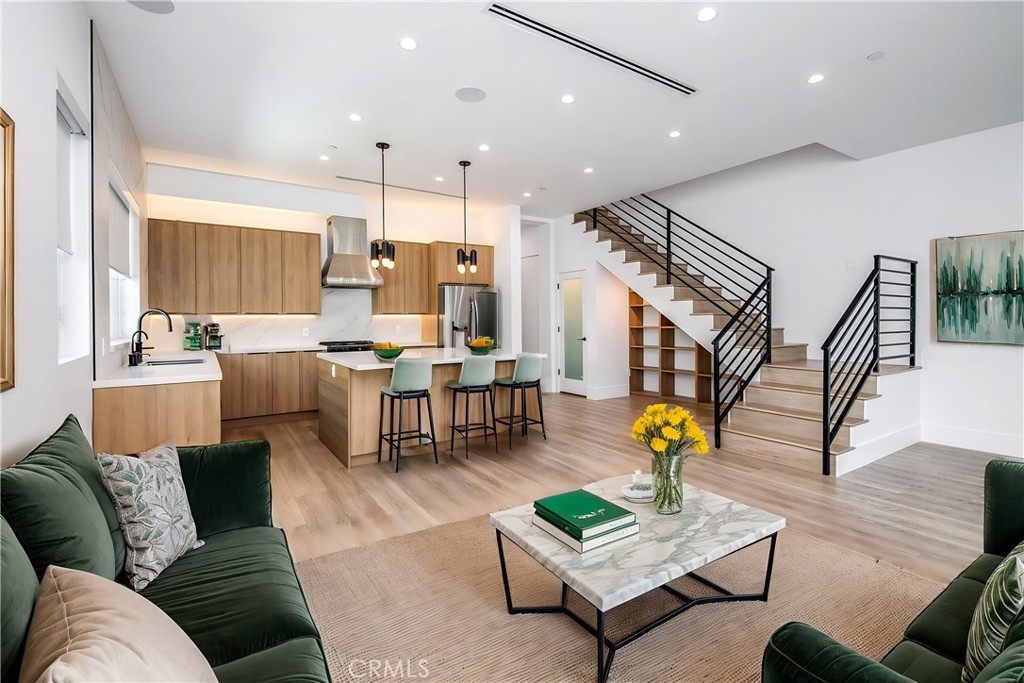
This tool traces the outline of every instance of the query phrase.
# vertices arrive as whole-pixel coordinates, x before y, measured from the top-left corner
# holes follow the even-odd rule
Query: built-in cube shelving
[[[712,384],[712,358],[708,352],[634,291],[629,291],[629,337],[630,394],[656,396],[675,401],[709,403],[713,401]]]

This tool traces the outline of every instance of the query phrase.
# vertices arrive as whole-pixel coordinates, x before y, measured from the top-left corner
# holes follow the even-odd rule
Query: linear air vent
[[[495,15],[506,21],[531,31],[554,39],[604,60],[687,95],[695,94],[698,89],[614,54],[566,32],[543,23],[498,3],[493,3],[488,6],[486,11]]]
[[[462,194],[458,195],[412,187],[386,183],[386,187],[411,191],[463,200]],[[336,175],[336,179],[371,184],[380,187],[380,181],[376,180]]]

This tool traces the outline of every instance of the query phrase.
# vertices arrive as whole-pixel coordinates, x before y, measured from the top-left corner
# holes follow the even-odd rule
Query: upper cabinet
[[[469,245],[469,249],[477,249],[477,272],[473,273],[468,271],[465,275],[466,284],[472,284],[492,286],[494,282],[494,247],[486,245]]]
[[[457,251],[462,247],[462,243],[440,242],[434,242],[429,245],[430,251],[431,283],[435,286],[441,284],[465,284],[464,275],[459,273],[457,269]]]
[[[283,261],[282,302],[284,313],[321,313],[320,255],[320,235],[308,233],[286,232],[282,234],[282,257]],[[310,277],[310,273],[315,273],[317,277]]]
[[[373,314],[427,314],[429,305],[428,264],[430,245],[427,244],[395,241],[396,265],[394,269],[387,269],[382,266],[377,269],[385,283],[372,291]]]
[[[174,313],[205,314],[256,313],[262,314],[289,313],[320,314],[320,235],[314,234],[151,219],[149,223],[148,254],[149,305]]]
[[[195,254],[196,312],[213,314],[226,313],[237,313],[240,309],[240,240],[239,229],[228,226],[197,224],[195,228]]]
[[[197,313],[196,286],[196,227],[194,223],[159,220],[148,220],[149,305],[171,312],[180,313]]]

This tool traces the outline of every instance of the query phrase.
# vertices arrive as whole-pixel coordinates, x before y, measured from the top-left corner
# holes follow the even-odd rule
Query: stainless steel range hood
[[[324,287],[373,289],[382,286],[383,280],[377,270],[372,267],[368,256],[369,246],[365,219],[336,216],[328,217],[327,233],[328,255],[322,270],[322,283]]]

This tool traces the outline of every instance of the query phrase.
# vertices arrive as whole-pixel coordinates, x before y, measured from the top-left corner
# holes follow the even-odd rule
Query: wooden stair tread
[[[732,433],[753,438],[760,439],[813,451],[817,453],[821,453],[821,441],[816,439],[808,439],[797,436],[760,429],[751,429],[739,428],[731,425],[722,425],[722,432]],[[833,445],[830,450],[831,455],[836,456],[853,450],[853,447],[837,447]]]
[[[821,423],[823,414],[819,411],[810,411],[755,402],[745,402],[735,404],[734,409],[740,408],[765,413],[775,414],[807,420]],[[868,420],[861,418],[848,417],[842,422],[846,426],[856,426],[867,423]]]
[[[749,386],[799,393],[812,394],[818,396],[822,396],[822,389],[801,385],[794,385],[785,383],[759,381],[752,382]],[[870,400],[878,397],[880,395],[872,393],[862,392],[858,395],[858,400]]]

